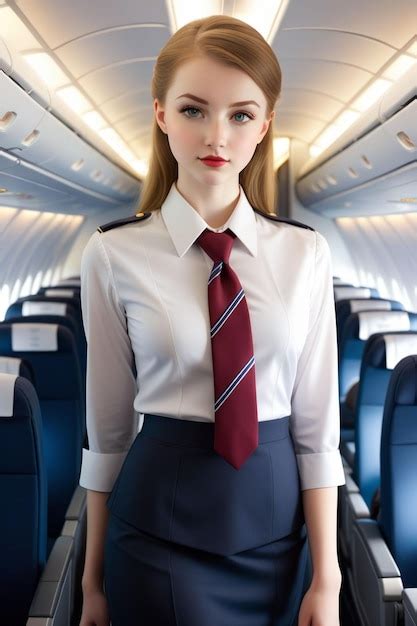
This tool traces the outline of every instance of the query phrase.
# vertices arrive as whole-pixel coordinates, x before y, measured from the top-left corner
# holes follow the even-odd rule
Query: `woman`
[[[127,626],[141,624],[148,626],[339,626],[339,595],[341,579],[336,550],[337,486],[345,483],[340,454],[335,320],[329,247],[321,235],[305,225],[273,217],[272,121],[281,86],[281,70],[273,51],[255,29],[232,17],[214,16],[189,23],[173,35],[157,58],[152,83],[155,115],[150,170],[143,187],[139,216],[105,225],[89,240],[82,258],[82,305],[88,345],[87,420],[90,450],[84,450],[80,484],[88,489],[88,521],[86,559],[82,583],[84,598],[81,626]],[[313,571],[311,584],[303,597],[308,535]]]

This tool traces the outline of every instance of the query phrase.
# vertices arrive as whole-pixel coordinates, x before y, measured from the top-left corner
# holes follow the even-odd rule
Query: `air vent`
[[[103,179],[104,175],[100,170],[93,170],[95,171],[91,172],[90,176],[94,181],[99,182]]]
[[[71,165],[71,169],[74,171],[80,171],[84,164],[84,159],[79,159]]]
[[[328,187],[328,186],[324,179],[320,179],[318,182],[319,187],[324,190]]]
[[[372,169],[372,164],[369,160],[365,155],[362,155],[361,158],[363,165],[368,169]]]
[[[39,139],[40,133],[38,130],[34,130],[21,142],[21,146],[22,145],[26,147],[29,147],[33,145]]]
[[[415,150],[417,146],[416,145],[412,140],[405,132],[401,131],[397,133],[397,138],[399,142],[405,149],[410,150]]]
[[[349,167],[348,170],[349,175],[353,178],[358,178],[359,175],[358,174],[352,167]]]
[[[17,117],[16,113],[12,111],[7,111],[0,119],[0,132],[6,132],[12,125],[15,121]]]
[[[330,175],[329,174],[326,178],[327,181],[332,185],[337,185],[337,180],[334,176]]]

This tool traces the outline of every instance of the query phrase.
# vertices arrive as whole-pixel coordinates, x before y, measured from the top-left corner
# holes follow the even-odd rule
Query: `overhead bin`
[[[313,162],[309,162],[301,171],[296,186],[297,194],[303,204],[319,212],[322,206],[328,207],[329,199],[335,198],[344,192],[355,189],[390,173],[401,169],[417,160],[417,66],[414,66],[396,83],[388,90],[367,114]]]
[[[79,201],[83,196],[87,204],[93,197],[96,205],[102,203],[111,205],[134,201],[139,193],[139,181],[101,153],[49,110],[51,98],[47,87],[17,53],[12,53],[9,45],[0,39],[0,172],[19,169],[17,175],[22,180],[34,181],[34,171],[37,185],[36,195],[41,203],[42,197],[42,182],[48,190],[48,199],[50,190],[56,189],[61,196],[64,188],[71,198],[75,195]]]

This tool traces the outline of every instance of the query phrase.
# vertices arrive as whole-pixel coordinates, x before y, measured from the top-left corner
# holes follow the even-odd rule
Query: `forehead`
[[[263,92],[247,73],[237,68],[230,67],[206,57],[202,57],[185,62],[177,70],[173,81],[167,94],[168,98],[174,100],[184,93],[188,92],[207,100],[210,104],[227,100],[227,104],[237,101],[255,99],[261,106],[266,103]]]

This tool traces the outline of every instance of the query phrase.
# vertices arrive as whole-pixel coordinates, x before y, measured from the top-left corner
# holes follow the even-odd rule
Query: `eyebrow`
[[[181,95],[176,98],[177,99],[184,97],[186,97],[190,99],[192,99],[202,104],[206,105],[210,104],[205,100],[189,93],[186,93]],[[243,101],[234,103],[228,106],[231,108],[237,106],[244,106],[249,104],[253,104],[259,107],[261,106],[255,101],[253,100],[249,100],[247,101]]]

